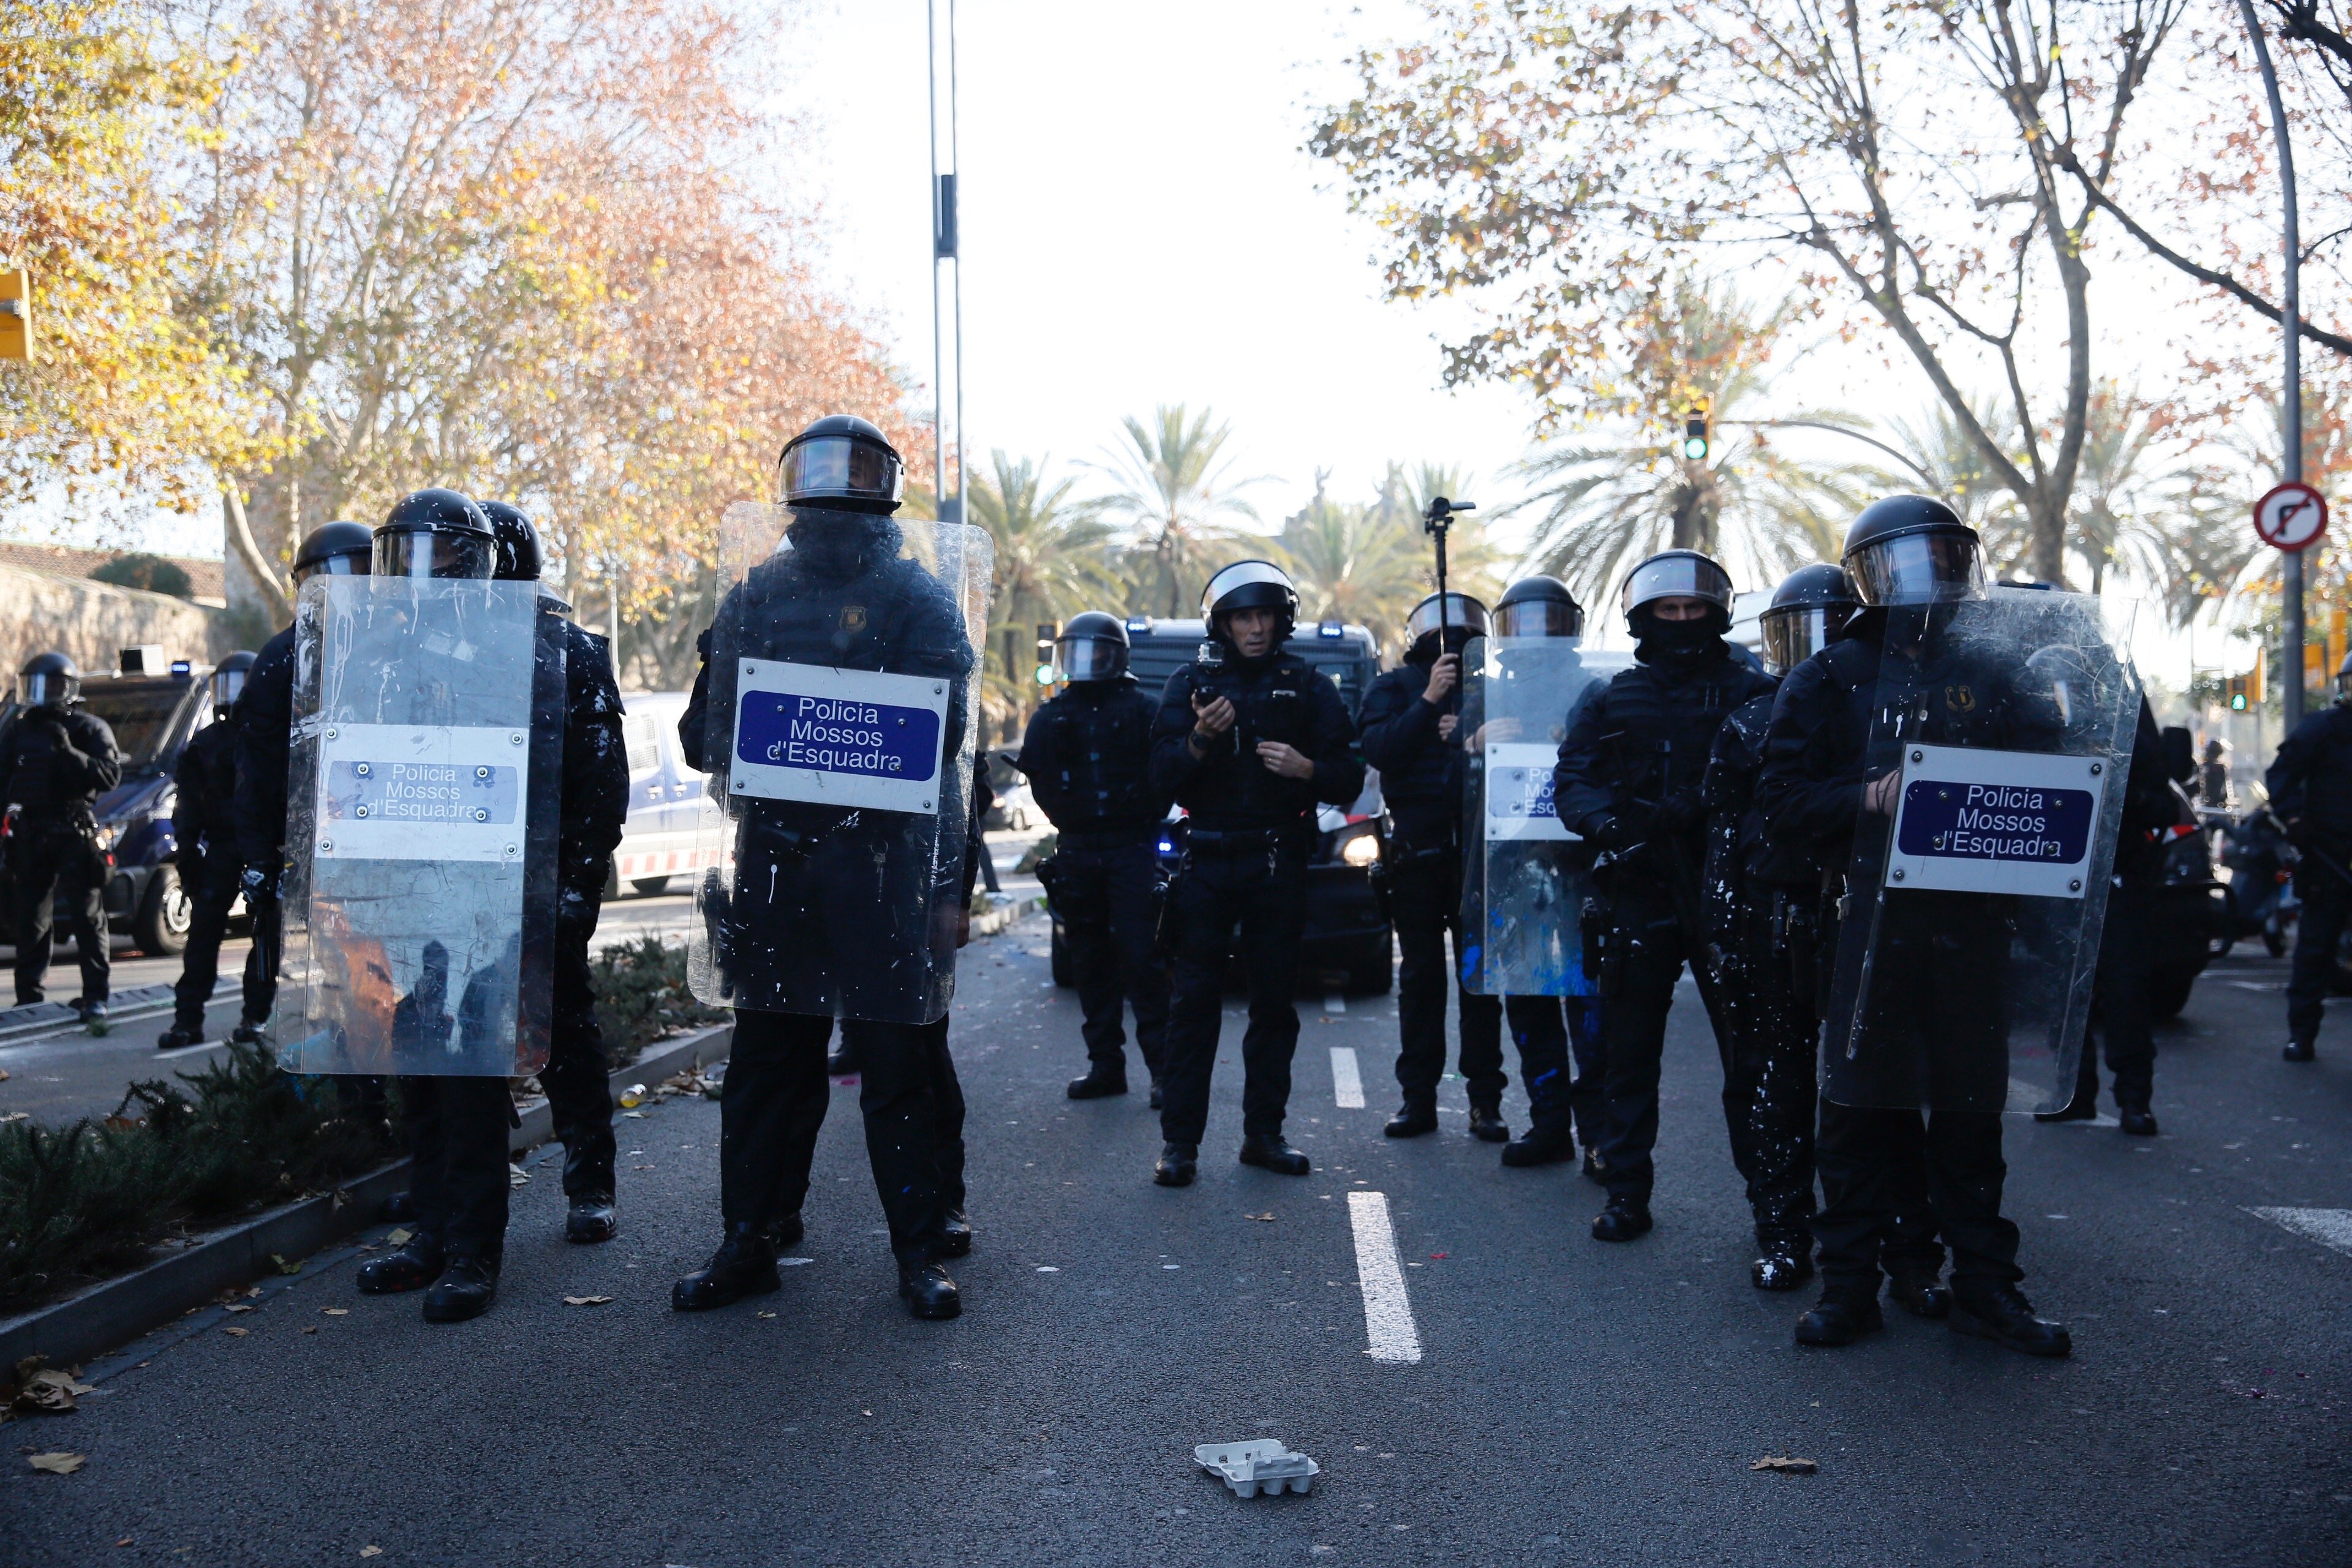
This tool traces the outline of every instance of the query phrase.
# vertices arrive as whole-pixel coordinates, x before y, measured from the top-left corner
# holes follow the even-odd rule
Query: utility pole
[[[934,358],[934,470],[940,520],[959,522],[964,520],[964,451],[960,261],[959,257],[955,0],[926,0],[929,50],[933,255]],[[950,344],[952,358],[952,441],[948,437]],[[951,499],[947,489],[950,447],[953,460],[954,486]],[[942,10],[944,14],[944,81],[942,78]],[[941,137],[942,97],[945,104],[945,138]]]
[[[2282,319],[2284,359],[2282,408],[2284,482],[2297,485],[2303,481],[2303,429],[2299,345],[2299,224],[2296,190],[2289,128],[2271,54],[2252,0],[2238,0],[2265,86],[2278,154],[2284,208]],[[2284,733],[2291,734],[2303,718],[2305,689],[2305,578],[2302,551],[2288,550],[2284,560],[2284,679],[2283,691]]]

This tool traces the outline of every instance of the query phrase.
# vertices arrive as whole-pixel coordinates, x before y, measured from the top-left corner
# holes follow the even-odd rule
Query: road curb
[[[97,1283],[72,1296],[0,1321],[0,1368],[37,1353],[58,1367],[83,1363],[209,1301],[224,1291],[278,1271],[278,1258],[294,1263],[374,1223],[384,1201],[405,1188],[409,1161],[404,1158],[351,1180],[336,1191],[289,1203],[205,1237],[131,1273]],[[688,1068],[726,1059],[731,1047],[731,1021],[657,1044],[634,1063],[610,1076],[613,1095],[635,1083],[655,1084]],[[510,1152],[532,1148],[554,1137],[551,1107],[542,1100],[520,1110],[520,1126],[511,1135]]]

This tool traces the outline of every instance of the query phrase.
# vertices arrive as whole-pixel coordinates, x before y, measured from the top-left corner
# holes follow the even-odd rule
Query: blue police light
[[[174,677],[187,677],[192,675],[193,666],[191,661],[184,659],[173,660],[169,667],[169,673]]]
[[[1318,635],[1325,638],[1339,638],[1344,636],[1344,624],[1326,620],[1318,625]]]
[[[1147,616],[1132,616],[1126,621],[1126,628],[1130,632],[1149,632],[1151,628],[1150,619]]]

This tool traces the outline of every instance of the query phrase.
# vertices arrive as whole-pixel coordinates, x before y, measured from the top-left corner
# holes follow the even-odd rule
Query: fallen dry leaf
[[[264,1293],[262,1289],[258,1285],[248,1288],[243,1294],[248,1299],[259,1299]]]
[[[61,1475],[69,1475],[79,1469],[87,1460],[84,1455],[66,1452],[34,1453],[27,1458],[33,1470]]]
[[[286,1275],[299,1274],[301,1265],[299,1261],[289,1262],[281,1255],[275,1253],[270,1255],[271,1260],[280,1273]]]
[[[1751,1471],[1758,1471],[1805,1475],[1816,1474],[1819,1467],[1816,1462],[1809,1458],[1778,1456],[1769,1456],[1753,1462],[1750,1467]]]
[[[30,1357],[16,1364],[16,1373],[17,1386],[7,1413],[25,1415],[69,1413],[76,1408],[75,1396],[93,1392],[91,1385],[80,1384],[70,1373],[43,1369],[44,1357]]]
[[[226,1312],[232,1314],[247,1313],[255,1310],[251,1305],[244,1303],[228,1304],[224,1309]]]
[[[0,1115],[0,1124],[5,1124],[28,1120],[30,1112],[16,1111]]]
[[[341,1317],[349,1314],[348,1309],[326,1308],[322,1310],[323,1315]]]
[[[772,1320],[778,1315],[772,1311],[761,1311],[757,1313],[758,1318],[764,1320]]]
[[[359,1555],[362,1558],[370,1558],[382,1555],[383,1551],[380,1547],[371,1544],[361,1549]]]
[[[228,1335],[236,1337],[247,1337],[250,1331],[245,1328],[235,1326],[224,1328],[223,1332]]]
[[[386,1240],[395,1247],[404,1245],[412,1238],[412,1232],[404,1228],[397,1228],[389,1233]]]
[[[1243,1216],[1247,1220],[1270,1223],[1276,1221],[1276,1215],[1272,1210],[1261,1214],[1246,1214]]]
[[[318,1327],[314,1325],[312,1326],[305,1326],[301,1331],[306,1334],[315,1334],[319,1332]]]
[[[614,1298],[604,1295],[591,1295],[589,1296],[567,1296],[563,1298],[566,1304],[575,1306],[586,1306],[610,1303]]]

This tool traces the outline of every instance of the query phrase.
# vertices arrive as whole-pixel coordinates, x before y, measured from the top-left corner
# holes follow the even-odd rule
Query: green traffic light
[[[1036,669],[1036,681],[1041,686],[1051,686],[1054,682],[1054,675],[1053,667],[1049,664],[1041,664]]]
[[[1704,437],[1694,436],[1685,439],[1683,445],[1683,453],[1685,459],[1693,462],[1704,460],[1708,455],[1709,444]]]
[[[2241,711],[2245,710],[2248,705],[2246,696],[2241,692],[2231,696],[2230,704],[2231,710]]]

